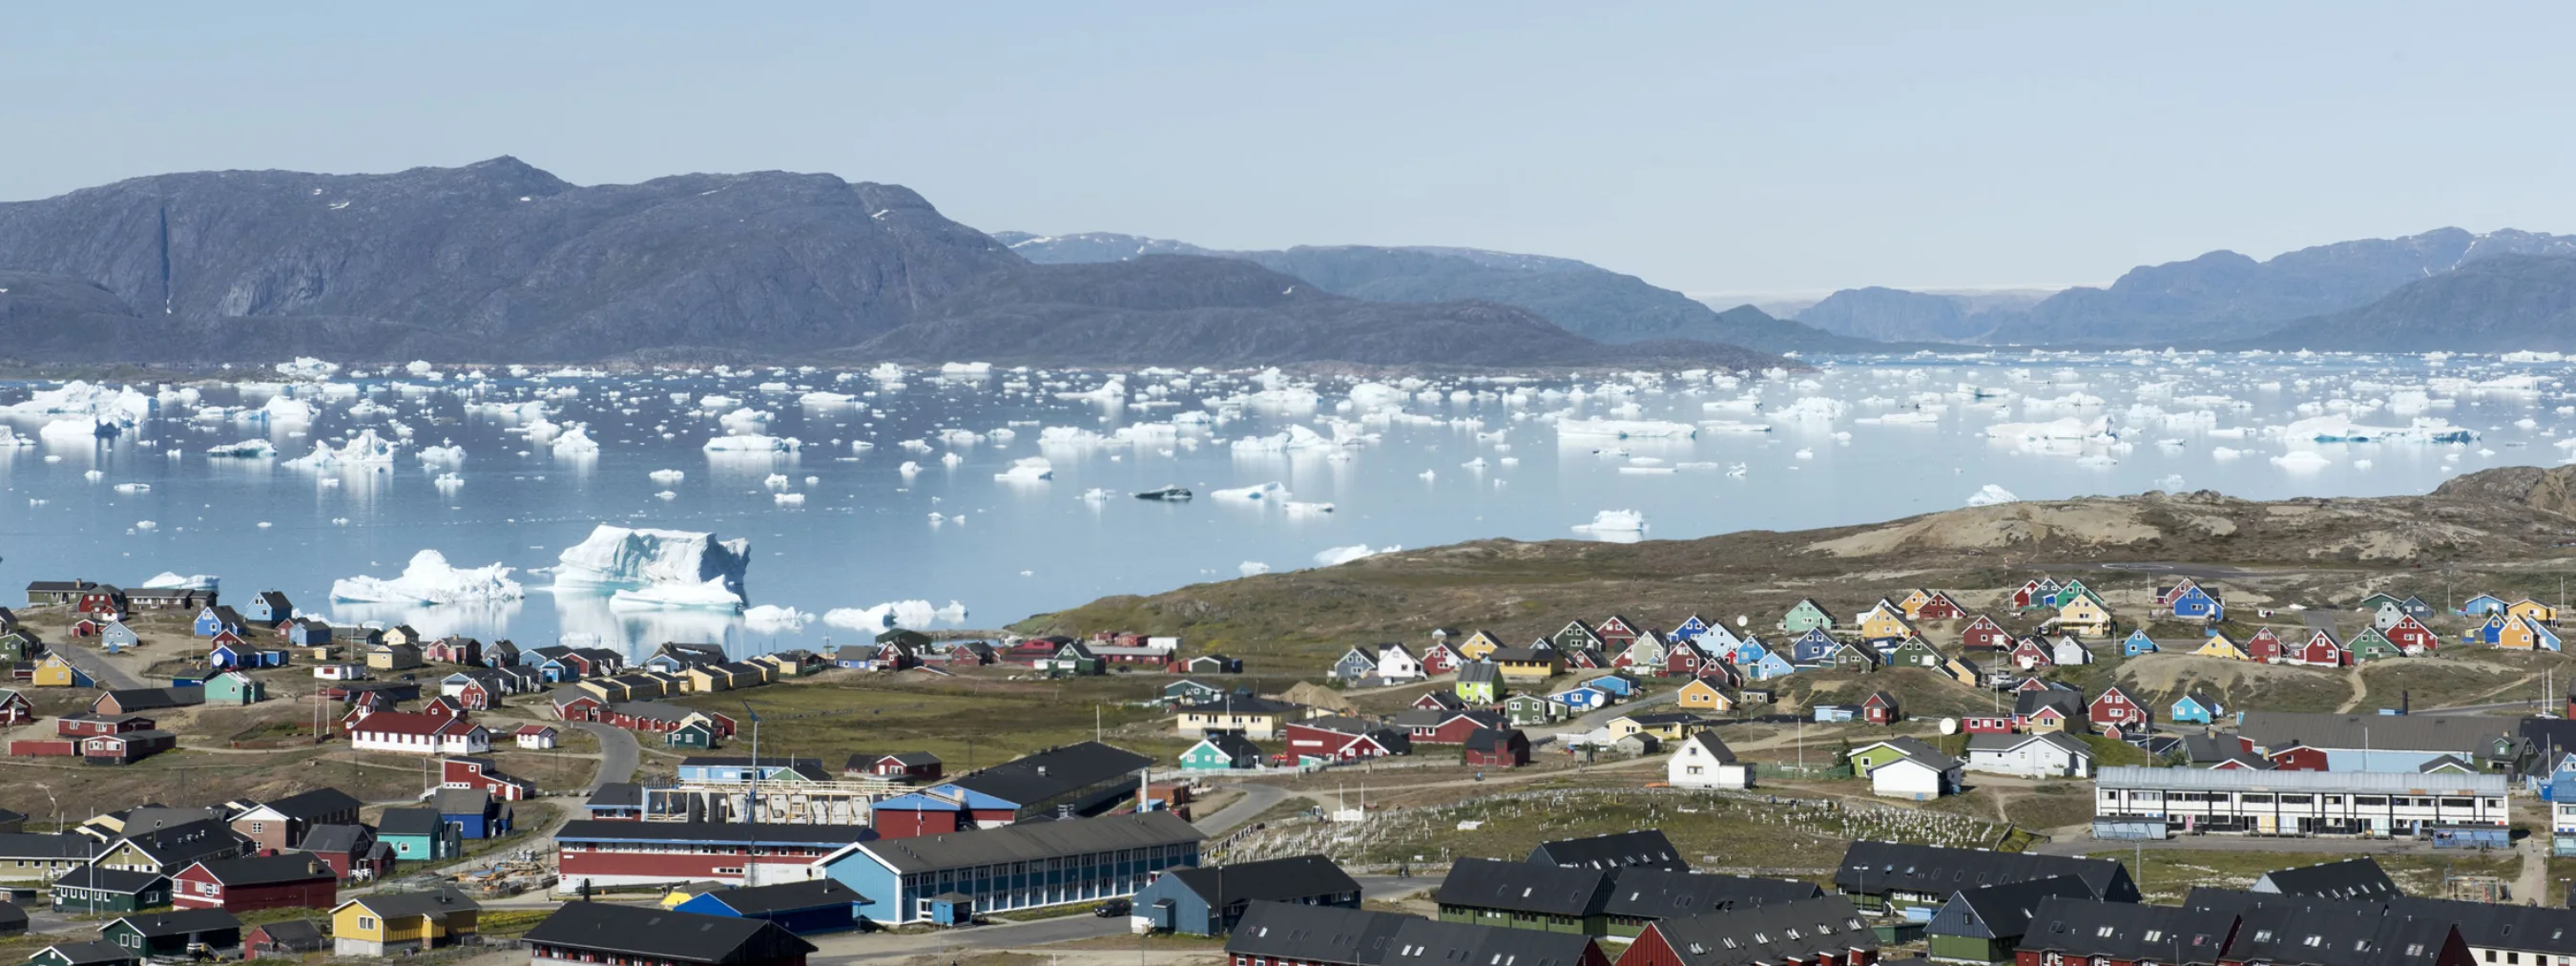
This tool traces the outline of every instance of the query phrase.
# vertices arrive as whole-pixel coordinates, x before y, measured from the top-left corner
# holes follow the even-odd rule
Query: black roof
[[[360,843],[371,834],[365,826],[351,824],[322,824],[309,827],[297,846],[297,850],[316,853],[336,853],[345,854],[357,849]]]
[[[319,926],[315,921],[307,919],[290,919],[270,922],[256,927],[254,931],[260,932],[273,942],[291,948],[320,943],[325,938]]]
[[[204,704],[204,688],[200,686],[178,686],[174,687],[119,689],[107,691],[102,697],[113,697],[121,708],[161,708],[195,706]]]
[[[1219,909],[1250,900],[1290,901],[1313,897],[1360,893],[1362,887],[1327,856],[1315,854],[1213,867],[1180,868],[1167,873],[1184,886]]]
[[[2356,917],[2318,914],[2306,908],[2262,907],[2241,912],[2236,941],[2229,947],[2229,959],[2266,962],[2275,966],[2432,966],[2441,958],[2446,945],[2461,942],[2461,933],[2450,921],[2382,916]]]
[[[1041,802],[1112,780],[1130,777],[1153,764],[1153,759],[1099,742],[1083,742],[1036,753],[952,780],[954,785],[1022,805]]]
[[[591,807],[640,807],[642,803],[642,784],[629,782],[612,782],[602,784],[587,800]]]
[[[435,835],[440,833],[445,823],[438,809],[431,807],[407,807],[403,808],[388,808],[381,814],[378,823],[380,833],[386,835]]]
[[[2049,688],[2047,689],[2016,692],[2016,716],[2029,716],[2043,707],[2054,706],[2071,718],[2083,718],[2086,714],[2083,697],[2079,692]]]
[[[1526,745],[1526,736],[1520,729],[1483,727],[1471,732],[1463,744],[1468,751],[1497,752],[1510,748],[1516,738]]]
[[[2553,955],[2576,955],[2576,911],[2558,908],[2401,896],[2350,900],[2196,886],[2183,902],[2186,908],[2246,916],[2248,921],[2275,924],[2280,914],[2340,922],[2333,934],[2366,935],[2376,928],[2377,918],[2455,923],[2464,941],[2475,946],[2516,948]]]
[[[1297,703],[1261,697],[1237,697],[1229,695],[1218,699],[1179,705],[1174,709],[1177,713],[1275,715],[1286,714],[1300,707]]]
[[[335,870],[309,854],[287,853],[274,855],[203,861],[199,863],[218,881],[228,886],[273,884],[320,878],[337,878]]]
[[[1466,858],[1456,861],[1433,897],[1439,905],[1479,909],[1500,909],[1515,912],[1580,917],[1602,913],[1608,897],[1609,877],[1600,871],[1484,858]]]
[[[2107,902],[2077,897],[2051,897],[2040,900],[2019,943],[2020,950],[2062,954],[2071,961],[2098,957],[2128,961],[2150,961],[2180,965],[2217,963],[2236,926],[2235,913],[2126,902]]]
[[[527,943],[700,963],[729,963],[783,958],[815,952],[818,948],[768,920],[691,913],[644,907],[582,901],[564,904],[524,936]]]
[[[1211,745],[1231,759],[1240,760],[1247,757],[1257,759],[1265,755],[1261,748],[1238,731],[1226,730],[1212,730],[1202,736],[1202,741]]]
[[[1614,872],[1604,912],[1613,916],[1649,919],[1675,918],[1745,907],[1813,899],[1823,895],[1823,890],[1812,882],[1644,868],[1626,868]]]
[[[307,819],[339,813],[354,813],[362,804],[359,800],[335,788],[325,787],[263,803],[269,808],[291,819]]]
[[[102,941],[83,942],[55,944],[38,953],[49,951],[55,953],[60,960],[73,966],[96,964],[140,961],[139,953],[113,943]]]
[[[874,832],[866,826],[847,825],[704,822],[648,822],[584,819],[566,822],[554,835],[558,840],[750,843],[754,841],[772,844],[808,844],[838,846],[874,838]]]
[[[385,919],[435,915],[456,911],[480,910],[479,904],[453,887],[443,885],[429,890],[408,892],[373,893],[351,899]]]
[[[1255,957],[1342,966],[1377,966],[1385,960],[1389,940],[1406,924],[1419,918],[1400,914],[1330,906],[1310,906],[1285,902],[1252,901],[1236,928],[1228,935],[1225,950],[1231,956]]]
[[[2344,899],[2382,899],[2405,894],[2374,859],[2365,856],[2338,861],[2270,871],[2256,881],[2250,891]]]
[[[80,834],[8,833],[0,835],[0,859],[85,859],[100,849],[98,841]]]
[[[1926,933],[1989,939],[2013,939],[2025,933],[2041,900],[2054,897],[2096,898],[2090,887],[2078,876],[2062,875],[1962,890],[1954,893],[1926,925]]]
[[[2078,875],[2098,896],[2111,901],[2138,901],[2137,887],[2124,866],[2115,860],[2019,853],[1865,840],[1852,842],[1837,870],[1834,885],[1850,894],[1876,895],[1899,890],[1945,897],[1962,889],[2062,875]]]
[[[1479,966],[1576,966],[1594,945],[1593,937],[1581,934],[1558,933],[1473,923],[1451,922],[1412,918],[1402,923],[1391,938],[1379,966],[1453,966],[1458,963]]]
[[[749,916],[866,903],[872,901],[834,878],[818,879],[756,887],[721,889],[706,894],[738,913]]]
[[[170,937],[240,928],[241,922],[233,913],[219,909],[175,909],[156,913],[128,915],[112,921],[101,929],[101,933],[118,922],[127,924],[145,937]]]
[[[1657,829],[1646,829],[1581,838],[1544,842],[1535,847],[1528,857],[1529,863],[1599,870],[1622,868],[1650,868],[1685,872],[1690,868],[1663,832]]]
[[[167,881],[167,877],[157,873],[124,870],[85,864],[67,871],[53,882],[56,887],[73,887],[127,894],[139,894]]]
[[[1846,897],[1836,894],[1815,899],[1659,921],[1647,927],[1658,932],[1684,966],[1738,966],[1791,959],[1814,960],[1820,952],[1842,958],[1849,950],[1876,951],[1879,945],[1876,932],[1863,922]]]

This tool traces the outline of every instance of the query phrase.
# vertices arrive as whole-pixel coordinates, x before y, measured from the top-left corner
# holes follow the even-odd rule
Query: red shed
[[[2296,743],[2292,743],[2265,756],[2272,764],[2272,771],[2328,771],[2328,756],[2324,750]]]
[[[2269,626],[2260,628],[2245,641],[2244,649],[2252,660],[2263,663],[2278,663],[2283,657],[2283,644],[2275,632]]]
[[[1480,728],[1468,737],[1465,743],[1464,763],[1471,766],[1506,767],[1521,767],[1530,762],[1530,746],[1526,735],[1518,729],[1502,729]]]
[[[181,909],[223,909],[234,913],[273,908],[330,908],[336,905],[337,872],[326,861],[306,853],[271,855],[195,862],[172,876],[172,905]]]

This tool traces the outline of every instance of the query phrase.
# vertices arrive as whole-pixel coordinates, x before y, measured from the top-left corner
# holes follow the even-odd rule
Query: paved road
[[[143,682],[114,664],[80,646],[68,644],[51,652],[63,655],[67,661],[104,687],[112,689],[128,689],[146,687]]]
[[[592,722],[564,722],[598,737],[602,751],[599,771],[590,784],[582,790],[585,795],[596,792],[603,784],[631,781],[639,765],[640,747],[632,731],[605,724]]]
[[[1226,807],[1193,822],[1197,828],[1211,836],[1219,835],[1237,829],[1289,796],[1286,790],[1269,783],[1251,782],[1235,786],[1244,792],[1244,796]]]

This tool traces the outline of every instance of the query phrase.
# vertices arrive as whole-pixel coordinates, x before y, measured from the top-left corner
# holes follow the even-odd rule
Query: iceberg
[[[1018,459],[1009,470],[994,475],[995,480],[1014,483],[1047,481],[1052,479],[1051,460],[1041,456]]]
[[[1623,438],[1660,438],[1673,439],[1690,438],[1696,435],[1698,428],[1688,423],[1648,420],[1587,419],[1580,420],[1559,420],[1557,426],[1560,436]]]
[[[522,586],[508,577],[513,568],[498,563],[479,568],[461,569],[451,566],[437,550],[422,550],[414,556],[399,577],[389,579],[361,576],[336,580],[330,596],[337,602],[429,605],[514,600],[524,597]]]
[[[301,469],[329,469],[347,466],[372,466],[389,465],[393,462],[399,447],[398,443],[382,439],[371,428],[363,430],[338,450],[332,449],[327,443],[317,442],[313,451],[305,456],[286,461],[283,465]]]
[[[104,434],[113,434],[114,426],[89,418],[61,419],[47,423],[38,430],[38,438],[51,443],[93,443]]]
[[[619,589],[610,596],[610,607],[617,609],[711,609],[730,610],[739,608],[743,601],[722,576],[699,583],[678,582],[654,584],[638,589]]]
[[[595,455],[601,451],[600,445],[588,435],[586,423],[573,423],[550,444],[553,454],[560,457]]]
[[[2478,441],[2480,435],[2472,429],[2455,426],[2442,418],[2417,417],[2406,427],[2377,427],[2361,425],[2342,415],[2325,415],[2298,420],[2289,424],[2283,431],[2284,438],[2293,442],[2308,441],[2325,443],[2350,442],[2463,443]]]
[[[869,608],[835,608],[824,614],[823,621],[828,625],[874,633],[897,627],[921,628],[940,622],[959,623],[966,619],[967,610],[963,604],[954,600],[944,607],[935,607],[926,600],[913,599],[879,604]]]
[[[816,619],[815,615],[799,612],[792,608],[775,605],[757,605],[744,610],[742,616],[747,628],[764,631],[799,631],[809,622]]]
[[[2270,458],[2271,463],[2286,470],[2295,471],[2314,471],[2331,465],[2332,461],[2326,457],[2312,451],[2301,450]]]
[[[1642,512],[1631,510],[1603,510],[1597,512],[1595,518],[1589,523],[1575,525],[1571,528],[1576,532],[1599,533],[1642,533],[1648,528]]]
[[[719,425],[730,434],[739,435],[755,434],[766,427],[773,417],[773,413],[742,407],[719,417]]]
[[[711,453],[776,453],[797,452],[801,447],[801,442],[793,437],[781,438],[762,435],[730,435],[711,438],[701,449]]]
[[[673,469],[661,469],[649,472],[647,477],[653,482],[665,484],[678,483],[685,479],[686,475],[684,471]]]
[[[341,367],[336,364],[312,357],[298,357],[288,362],[275,363],[272,368],[276,372],[290,379],[302,381],[322,381],[337,373]]]
[[[205,452],[209,457],[224,458],[243,458],[248,459],[269,458],[275,455],[274,445],[263,439],[255,439],[211,447]]]
[[[80,380],[73,380],[58,388],[34,391],[26,401],[0,407],[0,415],[28,417],[53,416],[78,416],[130,425],[153,414],[157,401],[130,387],[114,389]]]
[[[749,561],[748,539],[720,540],[708,533],[655,529],[634,529],[601,523],[580,544],[560,552],[553,580],[558,591],[640,590],[665,585],[696,585],[718,580],[739,598]]]
[[[1978,492],[1971,495],[1966,499],[1966,506],[1976,507],[2018,502],[2020,497],[2010,491],[1996,484],[1985,484]]]
[[[466,454],[463,448],[451,442],[445,445],[423,447],[417,454],[420,462],[425,465],[457,465],[465,461]]]
[[[291,397],[281,395],[272,397],[257,411],[258,415],[274,422],[285,423],[308,423],[314,420],[319,411],[311,403]]]
[[[142,582],[141,587],[155,589],[179,589],[209,591],[219,590],[219,577],[200,574],[183,576],[174,572],[164,572]]]
[[[810,391],[799,396],[799,405],[815,407],[852,404],[858,398],[854,395],[827,391]]]
[[[1334,566],[1381,554],[1401,551],[1401,546],[1391,546],[1374,550],[1365,544],[1329,548],[1314,555],[1314,562],[1319,566]]]
[[[1223,500],[1248,501],[1284,500],[1290,495],[1282,483],[1273,481],[1245,487],[1215,490],[1210,493],[1211,498]]]

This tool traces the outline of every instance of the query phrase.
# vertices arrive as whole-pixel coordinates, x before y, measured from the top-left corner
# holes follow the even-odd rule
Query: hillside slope
[[[2264,348],[2330,350],[2504,352],[2521,350],[2576,351],[2576,257],[2512,255],[2487,259],[2407,285],[2364,307],[2294,322],[2245,344]]]

